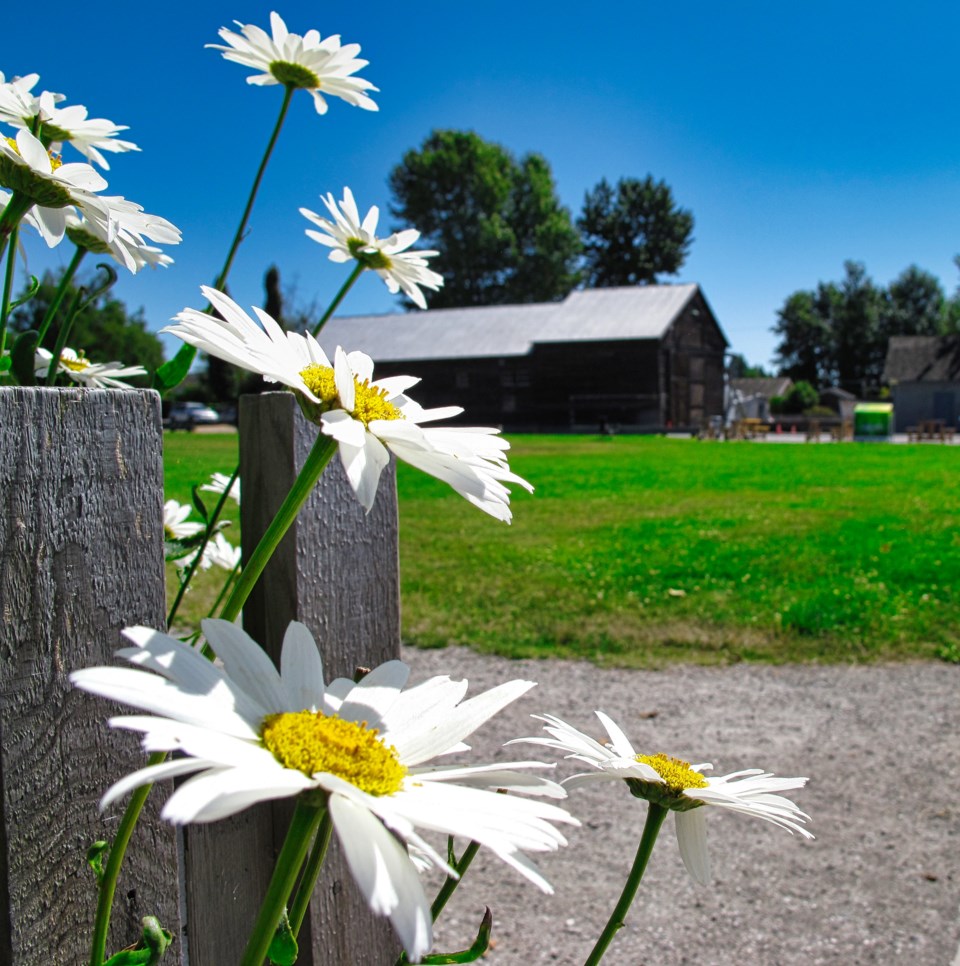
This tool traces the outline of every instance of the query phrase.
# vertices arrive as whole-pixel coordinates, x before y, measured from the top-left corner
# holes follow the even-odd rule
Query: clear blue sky
[[[950,293],[960,280],[951,260],[960,250],[960,135],[956,57],[960,5],[939,2],[667,3],[502,2],[394,4],[291,0],[275,7],[246,0],[82,5],[54,0],[40,14],[29,4],[9,4],[0,38],[0,69],[8,75],[39,71],[42,87],[62,92],[97,115],[127,125],[142,154],[110,155],[109,192],[123,194],[177,224],[185,235],[170,269],[122,275],[117,292],[132,308],[142,305],[155,329],[186,305],[202,306],[198,285],[212,280],[219,268],[281,100],[281,89],[247,86],[248,70],[203,47],[234,20],[268,26],[269,11],[276,8],[292,31],[318,30],[361,45],[370,65],[361,73],[381,89],[375,114],[332,100],[328,115],[318,117],[307,94],[297,95],[230,281],[231,294],[243,304],[262,303],[262,275],[275,262],[302,302],[329,300],[345,276],[305,234],[299,206],[320,209],[319,194],[351,186],[362,210],[377,203],[389,227],[387,176],[406,149],[419,145],[433,128],[472,129],[520,154],[536,150],[550,160],[562,202],[577,214],[585,192],[601,178],[652,175],[665,179],[696,220],[692,253],[676,280],[700,283],[733,347],[753,362],[768,363],[776,345],[769,328],[788,293],[842,276],[844,259],[861,260],[877,283],[886,284],[912,262],[936,274]],[[399,305],[370,273],[354,287],[343,313],[388,312]],[[30,239],[33,270],[49,263],[39,239]],[[65,247],[52,257],[65,263]]]

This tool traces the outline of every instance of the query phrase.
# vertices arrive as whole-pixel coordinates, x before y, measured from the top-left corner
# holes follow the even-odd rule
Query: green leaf
[[[205,505],[199,494],[199,489],[198,485],[193,485],[191,488],[192,499],[193,505],[204,521],[208,523],[209,519]]]
[[[424,956],[420,962],[426,966],[445,966],[451,964],[471,963],[476,961],[485,954],[489,946],[490,936],[492,928],[492,912],[487,906],[476,939],[469,949],[459,952]]]
[[[20,384],[24,386],[29,386],[37,384],[34,371],[36,350],[39,339],[39,333],[35,330],[29,330],[20,334],[14,343],[11,353],[11,367]]]
[[[30,275],[30,283],[22,296],[10,305],[9,310],[11,312],[28,301],[36,295],[40,288],[40,283],[37,277]]]
[[[98,886],[102,880],[104,873],[103,863],[109,852],[110,844],[107,840],[98,840],[91,845],[86,854],[86,859],[95,876]]]
[[[11,366],[11,359],[9,355],[0,356],[0,374],[5,373],[10,370]]]
[[[292,931],[286,910],[285,910],[269,947],[268,957],[273,966],[294,966],[298,956],[298,944]]]
[[[104,966],[156,966],[162,959],[173,939],[172,934],[168,931],[162,928],[156,917],[147,916],[142,919],[142,933],[140,941],[135,945],[119,952],[105,961]]]
[[[197,354],[197,349],[189,344],[184,344],[173,358],[159,367],[155,373],[153,388],[163,395],[180,384],[187,375]]]

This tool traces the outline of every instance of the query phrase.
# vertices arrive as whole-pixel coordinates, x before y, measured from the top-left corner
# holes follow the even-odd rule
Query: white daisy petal
[[[326,711],[324,694],[325,690],[322,660],[314,639],[308,628],[302,623],[294,621],[289,624],[284,637],[281,653],[281,681],[287,695],[286,710],[312,709]]]
[[[688,872],[697,883],[705,885],[709,883],[711,875],[706,833],[706,818],[703,807],[675,813],[676,836],[681,857]]]

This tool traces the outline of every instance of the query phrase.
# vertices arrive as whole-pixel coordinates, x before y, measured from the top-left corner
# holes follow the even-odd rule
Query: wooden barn
[[[646,432],[699,430],[707,417],[723,414],[725,336],[697,284],[596,289],[571,293],[563,302],[431,310],[413,313],[334,318],[323,330],[320,341],[329,353],[338,345],[367,352],[375,361],[377,376],[408,374],[423,378],[413,394],[422,406],[462,405],[466,410],[461,423],[495,425],[514,431],[549,432]]]
[[[906,432],[909,427],[933,420],[945,425],[956,426],[960,411],[960,335],[942,336],[896,336],[889,339],[883,379],[890,387],[894,408],[896,432]]]

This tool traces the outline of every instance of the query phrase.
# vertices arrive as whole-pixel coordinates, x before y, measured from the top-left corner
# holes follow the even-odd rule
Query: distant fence
[[[144,764],[144,756],[131,734],[110,731],[105,721],[117,708],[70,688],[67,674],[80,667],[112,663],[123,626],[140,623],[163,629],[165,616],[163,545],[163,446],[159,398],[154,392],[0,388],[0,857],[0,963],[31,966],[87,962],[96,899],[94,878],[85,861],[86,848],[97,838],[112,838],[124,801],[99,814],[97,802],[110,783]],[[294,617],[307,623],[321,647],[327,679],[400,655],[396,489],[392,468],[385,472],[373,511],[365,516],[334,459],[243,610],[244,627],[277,659],[284,627]],[[180,863],[176,831],[157,817],[169,786],[151,794],[117,890],[109,948],[113,952],[139,938],[141,916],[154,914],[179,940],[165,962],[218,966],[238,961],[282,841],[290,803],[259,805],[227,821],[185,829]],[[287,490],[316,436],[289,393],[271,393],[241,400],[242,541],[246,559]],[[300,965],[377,966],[394,961],[400,950],[385,920],[370,916],[333,843],[300,938]]]

